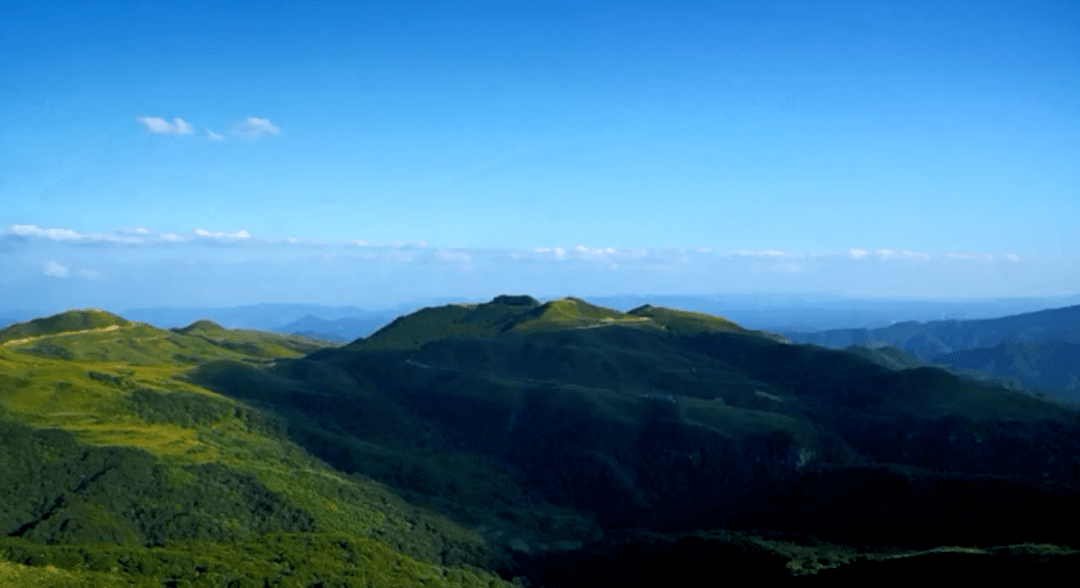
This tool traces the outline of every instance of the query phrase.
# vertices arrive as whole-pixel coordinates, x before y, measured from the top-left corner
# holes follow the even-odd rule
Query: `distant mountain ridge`
[[[645,303],[672,308],[678,308],[725,316],[748,328],[763,329],[778,332],[812,332],[837,329],[878,328],[905,321],[968,320],[999,317],[1079,304],[1080,296],[1032,298],[948,299],[896,299],[844,296],[763,293],[759,294],[691,295],[653,295],[587,296],[591,302],[625,311]]]
[[[397,313],[388,312],[360,317],[341,318],[333,320],[324,319],[310,314],[290,323],[278,327],[272,330],[316,337],[344,342],[348,342],[368,336],[387,324],[397,317]]]
[[[989,372],[1015,379],[1030,390],[1064,398],[1075,401],[1080,400],[1080,343],[1057,340],[1052,340],[1046,341],[1021,340],[1003,342],[993,347],[955,351],[930,358],[934,363],[959,368]]]
[[[308,315],[331,321],[348,318],[383,317],[388,315],[392,317],[412,311],[425,305],[457,300],[440,298],[431,300],[422,299],[400,303],[388,308],[381,307],[372,309],[353,306],[336,306],[296,303],[264,303],[225,307],[201,308],[183,308],[165,307],[128,309],[120,314],[131,319],[149,323],[162,328],[171,328],[187,325],[199,319],[210,319],[228,328],[240,328],[266,330],[279,330],[282,326],[299,320]]]
[[[952,352],[994,346],[1004,342],[1026,339],[1042,341],[1067,340],[1075,339],[1080,328],[1080,305],[1076,305],[990,319],[933,321],[924,323],[909,321],[875,329],[841,329],[812,332],[784,332],[793,342],[818,344],[829,347],[844,347],[854,344],[895,344],[923,358],[928,358]]]
[[[726,316],[748,328],[787,332],[806,332],[842,328],[876,328],[907,320],[930,321],[938,318],[964,320],[1002,316],[1078,304],[1080,296],[976,299],[891,299],[836,295],[761,293],[757,294],[692,294],[682,295],[660,294],[590,295],[581,297],[594,303],[626,312],[645,303]],[[230,328],[248,328],[274,330],[309,315],[329,321],[390,315],[395,317],[429,305],[459,302],[467,299],[462,297],[441,297],[429,299],[408,300],[368,307],[307,304],[303,303],[263,303],[224,307],[184,308],[172,307],[113,309],[118,315],[164,328],[183,326],[201,318],[208,318]],[[0,308],[0,315],[19,321],[56,314],[56,310],[33,310]],[[558,295],[538,297],[542,300],[556,299]],[[483,302],[487,298],[470,298],[470,302]]]
[[[959,321],[906,322],[878,329],[847,329],[805,333],[784,333],[792,342],[814,344],[832,348],[847,348],[853,345],[872,347],[894,345],[929,364],[937,364],[959,369],[984,371],[1019,383],[1026,388],[1073,400],[1080,400],[1080,305],[990,319]]]

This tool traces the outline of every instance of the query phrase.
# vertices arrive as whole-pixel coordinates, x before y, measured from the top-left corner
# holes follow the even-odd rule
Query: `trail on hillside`
[[[7,341],[1,344],[5,346],[9,346],[28,343],[33,341],[51,337],[75,335],[82,334],[107,332],[120,329],[120,325],[112,325],[99,328],[48,334]]]

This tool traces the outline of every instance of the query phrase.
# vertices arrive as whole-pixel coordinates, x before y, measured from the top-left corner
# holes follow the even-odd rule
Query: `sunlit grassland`
[[[72,432],[82,442],[94,445],[118,445],[145,449],[172,465],[214,462],[257,475],[268,487],[305,505],[331,530],[369,533],[375,526],[409,527],[402,514],[389,521],[381,514],[385,505],[395,501],[395,508],[406,508],[398,497],[373,481],[346,477],[329,468],[280,435],[256,428],[239,416],[252,411],[240,403],[179,379],[185,370],[174,365],[134,365],[112,357],[107,361],[79,361],[43,358],[18,352],[18,345],[0,349],[0,406],[19,421],[39,427],[55,427]],[[185,427],[174,422],[149,422],[133,413],[130,399],[133,394],[151,392],[168,399],[170,395],[196,395],[223,406],[219,419]],[[85,333],[64,342],[67,347],[94,348],[115,356],[115,347],[124,345],[133,338],[116,338],[114,333]],[[207,360],[222,357],[237,358],[237,352],[205,353]],[[183,419],[184,414],[162,414],[162,418]],[[339,496],[340,500],[326,500],[325,496]],[[150,359],[158,359],[156,353],[145,354]],[[300,355],[292,350],[285,357]],[[150,340],[168,340],[159,336]]]
[[[72,571],[51,565],[41,566],[31,566],[0,560],[0,588],[113,588],[146,586],[142,582],[129,578],[124,578],[110,572],[90,571]]]
[[[352,572],[358,582],[384,586],[411,585],[427,577],[426,585],[488,585],[494,577],[484,572],[474,577],[456,567],[431,573],[409,568],[442,558],[477,561],[484,541],[444,518],[432,515],[408,504],[385,487],[361,476],[345,476],[315,459],[287,438],[283,422],[267,412],[190,383],[185,373],[206,361],[221,360],[268,366],[277,358],[294,358],[329,344],[297,336],[226,330],[210,323],[198,323],[191,328],[168,331],[137,323],[97,326],[97,315],[44,322],[92,326],[85,330],[50,333],[39,324],[32,328],[22,327],[0,347],[0,418],[42,429],[61,429],[86,446],[132,448],[148,452],[162,465],[171,486],[179,490],[201,481],[197,470],[188,469],[202,464],[225,466],[238,475],[253,474],[265,488],[314,518],[318,532],[309,541],[320,541],[321,533],[343,533],[364,545],[374,567]],[[127,586],[125,571],[102,574],[66,564],[58,571],[43,566],[65,549],[82,549],[88,559],[107,557],[100,547],[29,546],[24,540],[9,539],[10,553],[4,569],[22,585]],[[313,555],[297,549],[294,565],[313,574],[311,582],[340,579],[342,562],[327,562],[324,570],[309,561]],[[75,504],[91,519],[108,528],[127,528],[113,511]],[[248,555],[249,578],[289,576],[288,569],[260,575],[259,566],[283,554],[266,552],[260,556]],[[213,542],[173,548],[175,554],[215,554],[226,546]],[[30,459],[71,460],[70,454],[39,453]],[[38,548],[37,557],[20,562],[16,551]],[[165,578],[139,572],[130,577],[157,584]],[[150,549],[135,557],[144,562],[162,556]],[[226,529],[241,523],[241,519],[222,519]],[[189,585],[225,585],[204,579]]]

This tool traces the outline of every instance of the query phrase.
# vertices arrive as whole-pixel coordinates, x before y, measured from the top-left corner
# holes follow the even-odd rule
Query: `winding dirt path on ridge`
[[[120,325],[112,325],[100,328],[71,331],[42,335],[7,341],[2,343],[3,346],[9,346],[28,343],[37,340],[53,337],[76,335],[80,334],[108,332],[120,329]]]

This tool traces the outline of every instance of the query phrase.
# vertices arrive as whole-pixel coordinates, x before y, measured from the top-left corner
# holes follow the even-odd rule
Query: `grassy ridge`
[[[416,350],[429,343],[450,338],[485,338],[521,334],[617,326],[671,332],[680,336],[701,332],[734,332],[759,335],[783,341],[779,335],[744,329],[735,323],[722,318],[694,312],[666,309],[646,305],[626,313],[594,305],[574,297],[559,299],[542,304],[529,296],[500,296],[485,304],[459,304],[425,308],[395,320],[369,337],[352,343],[348,347],[367,351],[388,350]]]
[[[85,310],[81,311],[72,311],[8,326],[0,330],[0,342],[4,342],[27,338],[88,330],[130,326],[131,322],[109,312],[98,310]]]
[[[352,585],[493,585],[498,577],[467,567],[484,562],[489,553],[480,538],[448,520],[423,511],[368,478],[343,475],[310,456],[289,439],[281,417],[198,386],[182,375],[193,364],[225,359],[254,367],[273,357],[295,357],[319,346],[301,337],[243,333],[201,325],[169,332],[132,322],[107,331],[81,320],[52,320],[50,324],[91,328],[78,331],[16,330],[17,336],[33,332],[40,338],[26,341],[11,338],[0,350],[0,470],[6,473],[0,485],[0,529],[6,537],[7,570],[30,583],[69,582],[88,586],[141,585],[178,581],[180,585],[217,586],[237,578],[241,585],[262,586],[266,580],[344,585],[343,575],[353,574]],[[352,546],[341,555],[319,555],[327,544],[339,544],[338,535],[349,538]],[[302,538],[266,544],[267,532]],[[220,573],[188,578],[196,569],[216,567]],[[68,353],[39,353],[44,342]],[[220,571],[238,561],[227,575]]]

